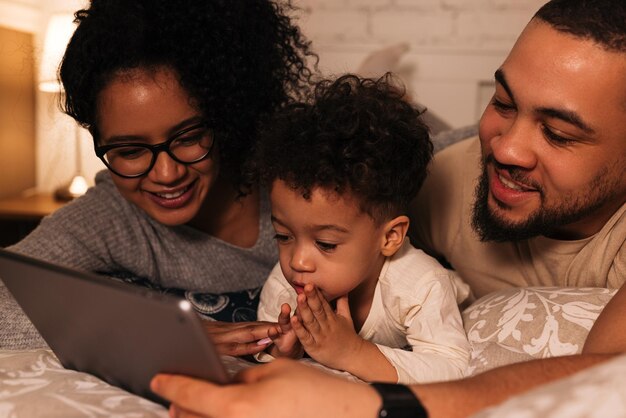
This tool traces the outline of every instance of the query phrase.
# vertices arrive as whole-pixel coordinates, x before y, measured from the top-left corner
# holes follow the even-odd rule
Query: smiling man
[[[466,140],[443,151],[435,157],[430,175],[413,207],[413,235],[418,245],[447,260],[470,285],[478,297],[506,287],[542,286],[590,286],[619,288],[626,278],[626,253],[623,249],[626,231],[626,35],[613,32],[590,14],[568,26],[570,16],[555,11],[565,7],[554,1],[550,7],[544,7],[528,25],[502,66],[495,72],[496,90],[480,121],[479,137]],[[594,38],[596,33],[609,39]]]

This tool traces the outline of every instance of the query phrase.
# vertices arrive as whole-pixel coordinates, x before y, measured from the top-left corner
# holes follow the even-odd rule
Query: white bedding
[[[36,350],[0,350],[0,418],[41,417],[75,418],[100,417],[131,418],[168,417],[167,408],[111,385],[89,374],[64,369],[49,348]],[[224,356],[223,361],[228,372],[232,374],[253,364],[238,358]],[[359,380],[345,372],[331,371],[336,374],[354,380]],[[306,358],[304,362],[328,371],[328,369]]]
[[[64,369],[53,354],[46,349],[19,351],[0,351],[0,417],[57,417],[61,418],[82,417],[126,417],[130,418],[167,417],[167,410],[160,405],[136,396],[116,387],[112,386],[89,374]]]
[[[472,356],[469,373],[474,374],[502,365],[537,358],[580,353],[587,334],[601,310],[615,292],[596,288],[581,289],[565,288],[530,288],[508,290],[489,295],[475,303],[463,312],[464,323],[472,348]],[[168,417],[164,407],[112,386],[90,375],[64,369],[53,354],[47,349],[16,351],[0,350],[0,417],[134,417]],[[626,417],[626,386],[623,381],[626,374],[626,354],[611,361],[516,397],[496,407],[477,414],[474,418],[531,418]],[[252,364],[239,359],[224,356],[225,367],[232,373]],[[354,379],[346,373],[335,373]]]

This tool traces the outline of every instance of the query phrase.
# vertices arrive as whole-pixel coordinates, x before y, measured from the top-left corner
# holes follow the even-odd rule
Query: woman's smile
[[[146,191],[149,197],[153,202],[162,207],[168,209],[177,209],[186,205],[192,198],[195,191],[195,187],[197,183],[197,180],[195,180],[186,186],[159,192]]]

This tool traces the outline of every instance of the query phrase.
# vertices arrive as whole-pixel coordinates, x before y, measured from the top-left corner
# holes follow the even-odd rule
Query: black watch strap
[[[382,405],[378,415],[379,418],[428,418],[428,413],[419,400],[415,395],[407,386],[399,384],[383,383],[374,382],[370,385],[379,393],[382,398]]]

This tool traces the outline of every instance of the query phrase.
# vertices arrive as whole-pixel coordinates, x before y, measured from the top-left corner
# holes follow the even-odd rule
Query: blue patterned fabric
[[[170,294],[183,298],[189,301],[197,313],[205,319],[211,319],[224,322],[237,322],[256,321],[261,287],[234,292],[218,293],[209,293],[197,292],[174,288],[163,288],[158,286],[146,279],[131,276],[124,272],[108,273],[105,275],[132,285],[144,287],[161,293]]]

